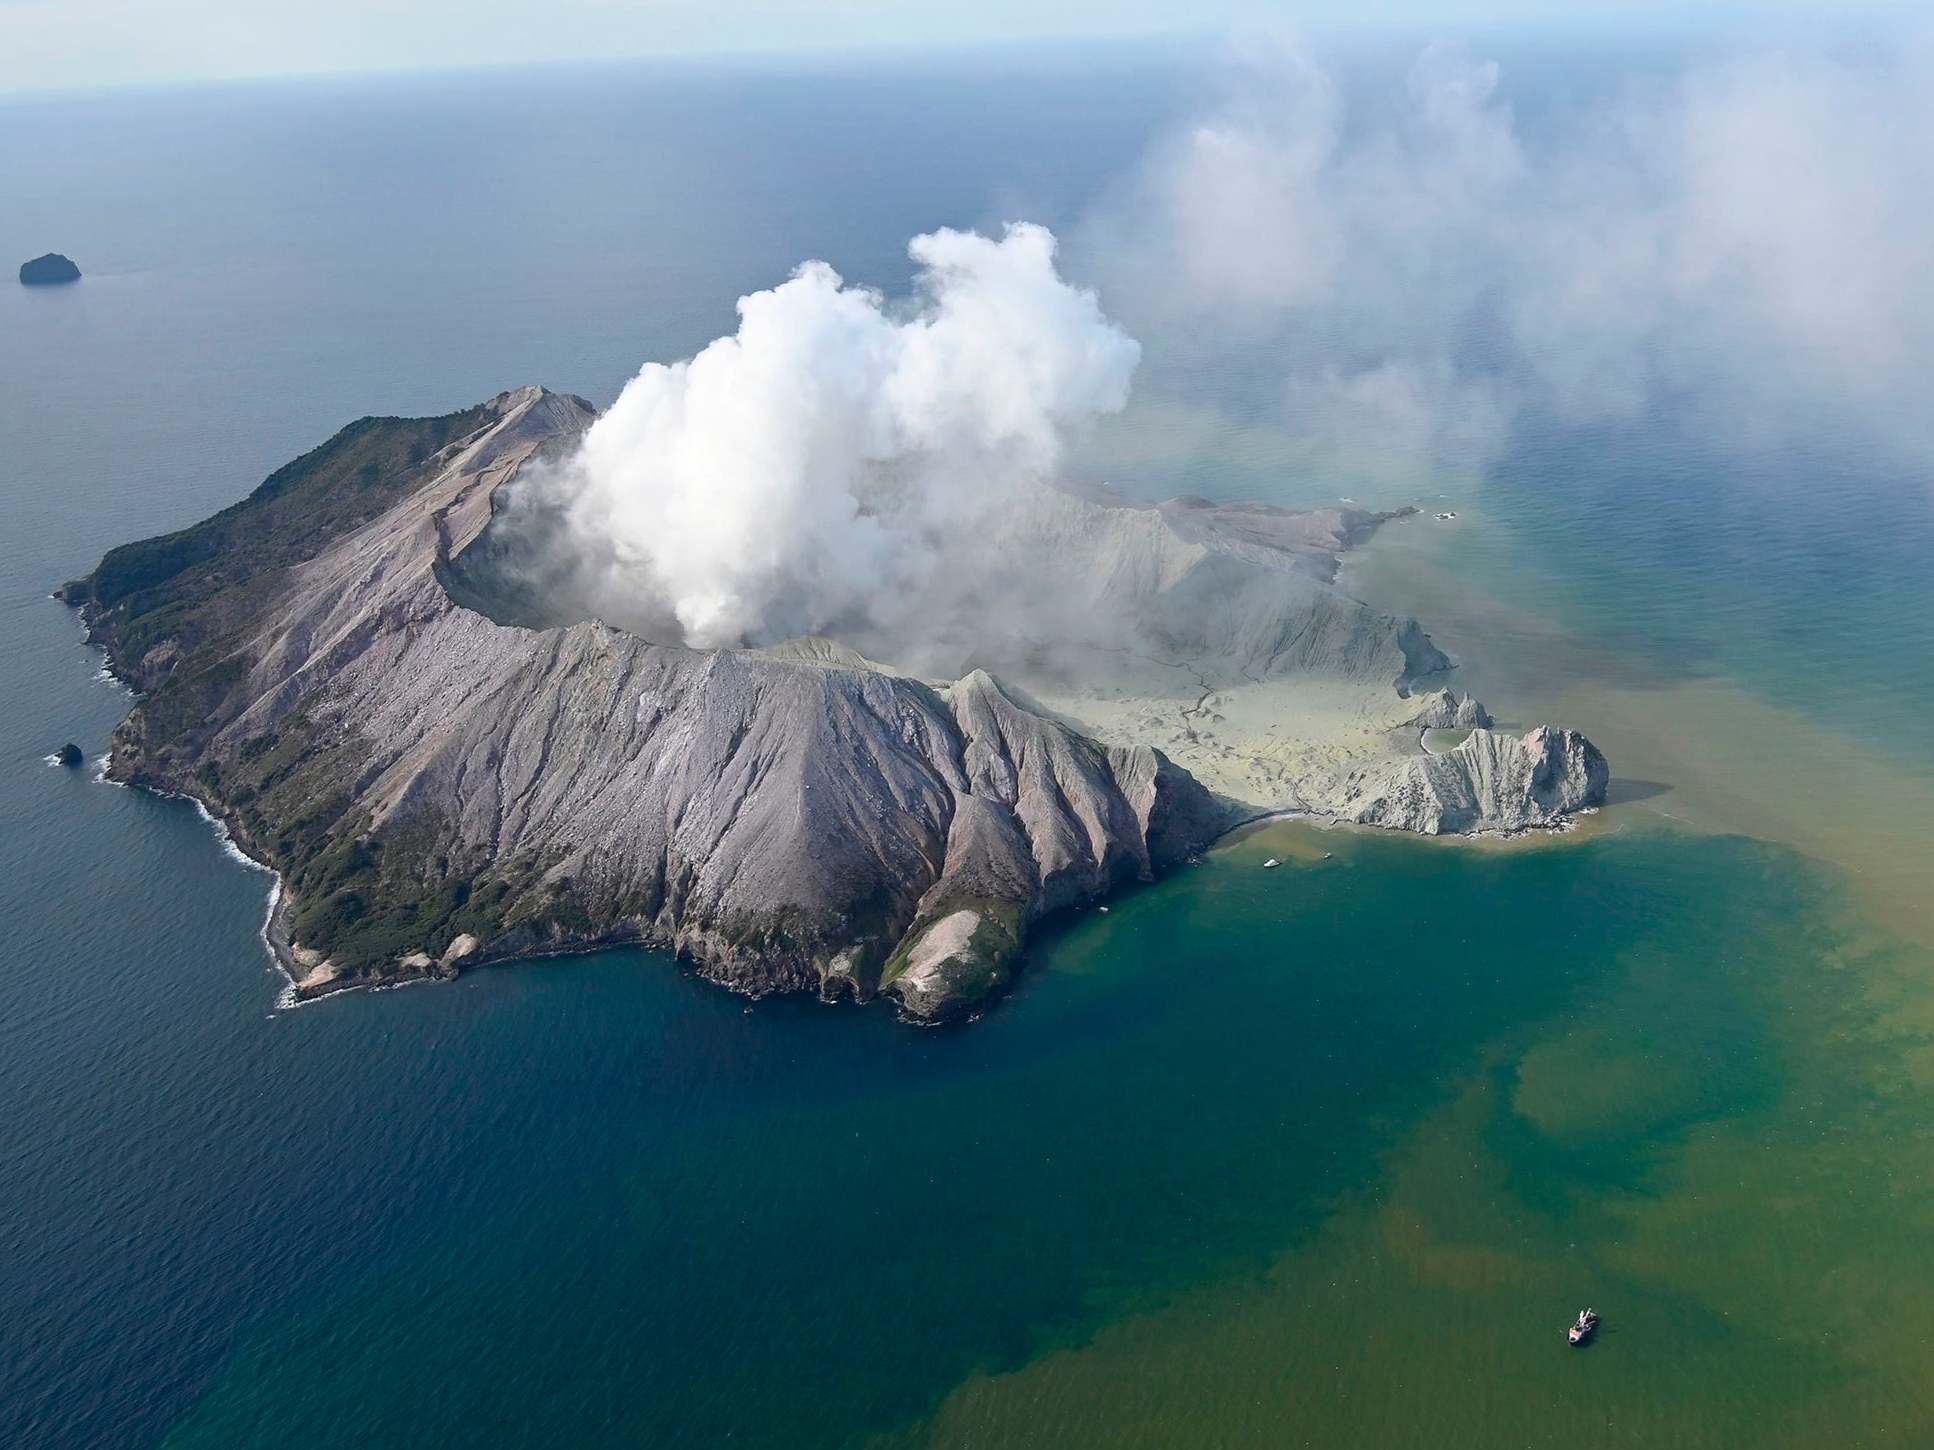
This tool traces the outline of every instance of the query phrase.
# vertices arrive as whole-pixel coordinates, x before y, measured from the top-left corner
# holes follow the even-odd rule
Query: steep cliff
[[[1519,737],[1476,728],[1459,746],[1442,754],[1417,757],[1351,776],[1332,809],[1345,821],[1429,833],[1506,833],[1558,824],[1567,814],[1603,803],[1610,771],[1604,755],[1578,732],[1541,726]]]

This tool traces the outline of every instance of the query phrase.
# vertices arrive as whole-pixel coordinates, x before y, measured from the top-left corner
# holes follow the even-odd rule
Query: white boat
[[[1599,1322],[1598,1312],[1591,1308],[1587,1308],[1580,1311],[1576,1320],[1568,1331],[1568,1343],[1574,1347],[1583,1345],[1592,1336]]]

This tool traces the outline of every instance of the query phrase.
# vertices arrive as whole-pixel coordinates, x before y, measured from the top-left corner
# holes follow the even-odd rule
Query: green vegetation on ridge
[[[256,615],[274,596],[279,574],[374,518],[405,495],[418,480],[423,466],[449,444],[476,431],[492,417],[488,404],[438,417],[414,419],[368,417],[348,425],[323,444],[275,471],[244,500],[186,529],[111,549],[92,573],[62,590],[68,603],[87,606],[96,635],[125,670],[140,670],[149,653],[164,645],[174,646],[161,677],[184,674],[175,661],[192,665],[189,675],[213,662],[195,655]],[[135,684],[152,691],[163,682],[144,671]]]
[[[375,518],[418,486],[441,452],[493,421],[494,411],[488,404],[432,418],[363,418],[275,472],[242,501],[187,529],[112,549],[91,574],[66,586],[61,597],[84,608],[93,639],[107,649],[118,674],[146,693],[117,736],[139,747],[142,777],[169,788],[191,788],[229,812],[246,843],[288,876],[298,939],[345,945],[357,961],[378,961],[431,940],[443,942],[480,923],[470,880],[432,862],[415,859],[405,840],[367,841],[343,829],[347,798],[324,787],[354,762],[354,738],[325,738],[299,710],[228,757],[198,757],[199,744],[222,723],[226,703],[249,674],[240,643],[254,623],[282,594],[289,570]],[[498,883],[480,888],[496,901],[511,889]]]

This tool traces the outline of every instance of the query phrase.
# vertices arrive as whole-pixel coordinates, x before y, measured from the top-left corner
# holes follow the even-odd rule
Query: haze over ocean
[[[1581,1431],[1683,1446],[1925,1444],[1934,1415],[1918,1350],[1934,1331],[1921,1273],[1934,1247],[1934,915],[1919,892],[1934,833],[1926,722],[1934,712],[1934,518],[1926,461],[1848,425],[1750,447],[1671,407],[1559,424],[1530,415],[1464,462],[1350,467],[1277,429],[1281,338],[1234,337],[1211,357],[1111,284],[1103,216],[1152,144],[1221,91],[1207,51],[1125,46],[849,65],[592,67],[0,99],[0,253],[72,255],[86,279],[58,292],[0,287],[0,904],[0,1442],[11,1446],[1137,1444],[1572,1444]],[[1614,807],[1570,838],[1473,847],[1275,825],[1042,940],[1013,994],[966,1029],[914,1034],[880,1011],[740,1000],[638,951],[469,974],[454,985],[338,998],[284,1013],[258,936],[268,878],[233,861],[191,809],[43,763],[68,738],[98,757],[128,702],[49,591],[113,545],[199,520],[358,414],[444,412],[529,381],[610,402],[643,360],[680,358],[734,327],[733,302],[809,257],[898,295],[914,233],[1027,217],[1064,237],[1064,264],[1144,346],[1134,404],[1081,460],[1125,491],[1453,508],[1382,537],[1347,577],[1369,599],[1418,612],[1501,719],[1558,718],[1603,744],[1620,781]],[[1534,139],[1566,100],[1671,68],[1669,48],[1597,57],[1549,43],[1494,50],[1519,134]],[[1557,1331],[1587,1297],[1608,1315],[1598,1351],[1566,1359]],[[1350,59],[1368,76],[1400,76],[1411,50]]]

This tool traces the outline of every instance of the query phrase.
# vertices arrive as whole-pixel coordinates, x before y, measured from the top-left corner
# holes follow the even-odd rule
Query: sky
[[[1757,11],[1845,10],[1807,0],[1691,6],[1684,0],[1382,0],[1368,7],[1354,0],[1018,0],[546,0],[224,0],[0,0],[0,92],[498,64],[842,49],[996,44],[1082,37],[1187,34],[1286,24],[1319,29],[1370,23],[1405,28],[1458,28],[1586,20],[1625,25],[1683,23],[1697,15],[1734,18]],[[1877,0],[1862,8],[1907,10],[1907,0]]]

